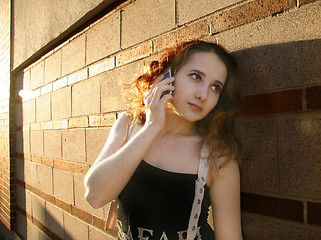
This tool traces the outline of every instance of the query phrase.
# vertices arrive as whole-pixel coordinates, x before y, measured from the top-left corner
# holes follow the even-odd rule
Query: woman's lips
[[[193,110],[198,111],[202,111],[203,110],[201,106],[197,104],[193,103],[188,103],[191,107]]]

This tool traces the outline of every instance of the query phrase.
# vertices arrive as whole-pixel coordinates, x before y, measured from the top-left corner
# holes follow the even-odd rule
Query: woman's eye
[[[216,92],[220,92],[222,88],[221,87],[220,85],[216,84],[215,83],[212,87],[212,89]]]
[[[198,81],[201,79],[200,75],[195,73],[194,73],[190,75],[192,76],[192,78]]]

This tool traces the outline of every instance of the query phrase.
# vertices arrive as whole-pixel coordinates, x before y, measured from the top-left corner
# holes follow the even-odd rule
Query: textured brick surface
[[[321,203],[312,202],[308,202],[307,207],[308,205],[308,222],[312,224],[315,224],[321,226],[321,214],[320,216],[321,208]]]
[[[309,109],[315,110],[316,109],[321,109],[321,86],[313,86],[315,87],[310,87],[306,89],[306,93],[307,107]]]
[[[86,132],[86,136],[87,156],[87,161],[89,164],[93,164],[93,163],[98,156],[102,149],[107,139],[110,129],[104,128],[100,128],[96,129],[87,129]]]
[[[285,91],[281,92],[269,93],[244,97],[242,105],[243,105],[242,114],[263,114],[278,113],[293,112],[297,112],[302,110],[302,100],[303,90],[293,90],[291,91]]]
[[[59,50],[45,59],[44,76],[44,84],[46,84],[55,80],[61,77],[61,50]]]
[[[273,197],[269,197],[260,195],[246,193],[242,193],[241,200],[242,198],[242,210],[255,213],[260,214],[267,216],[275,217],[299,222],[303,222],[304,218],[303,213],[303,202],[294,200],[277,198]]]
[[[76,116],[83,115],[98,113],[100,112],[100,83],[94,78],[75,84],[72,88],[72,116]]]
[[[90,226],[89,229],[89,239],[102,240],[115,240],[116,238],[109,235],[107,233]]]
[[[282,240],[287,239],[296,240],[307,239],[316,240],[320,239],[321,235],[321,230],[307,226],[294,224],[293,222],[278,221],[277,219],[269,218],[263,218],[259,215],[247,213],[243,212],[242,217],[243,235],[244,239],[249,240],[258,240],[256,239],[265,240],[272,240],[270,239],[278,240]]]
[[[177,12],[178,24],[181,25],[185,23],[193,20],[202,16],[204,16],[210,13],[226,7],[241,1],[237,0],[221,0],[217,1],[213,0],[204,0],[196,1],[182,0],[178,0],[177,3]]]
[[[88,30],[87,34],[86,51],[86,63],[87,65],[91,63],[109,55],[119,50],[120,50],[120,13],[118,12],[109,16]],[[105,30],[108,29],[108,31]]]
[[[153,41],[154,45],[154,52],[159,52],[170,47],[172,47],[177,44],[183,41],[188,41],[197,39],[201,39],[208,35],[210,33],[207,20],[199,20],[201,21],[194,22],[191,24],[183,27],[178,31],[171,32],[167,33],[155,38]]]
[[[51,120],[51,95],[49,94],[45,94],[36,99],[36,121],[39,122],[47,121]]]
[[[62,151],[63,159],[78,162],[85,162],[86,157],[85,152],[85,131],[82,129],[73,129],[75,130],[63,131],[62,134]]]
[[[79,69],[85,66],[85,35],[81,35],[62,48],[62,76],[63,76]]]
[[[213,33],[219,32],[227,29],[251,22],[255,20],[286,10],[290,8],[295,7],[295,0],[277,0],[279,1],[267,0],[261,1],[255,0],[225,11],[217,13],[213,16],[212,21]]]
[[[16,229],[19,234],[23,237],[26,238],[27,236],[27,220],[21,213],[17,212],[16,221],[17,228]]]
[[[45,205],[45,201],[35,195],[32,195],[31,199],[32,201],[32,216],[37,219],[40,223],[45,224],[45,218],[46,212]]]
[[[53,205],[49,203],[46,203],[46,221],[45,225],[49,230],[53,232],[61,238],[63,239],[63,212],[59,209]]]
[[[30,134],[30,138],[31,154],[36,155],[42,156],[43,154],[43,132],[41,131],[31,131]]]
[[[72,204],[74,203],[73,184],[73,175],[70,173],[63,171],[55,169],[53,171],[54,192],[55,197],[56,197],[63,201],[67,203]]]
[[[23,110],[22,108],[23,114],[23,122],[24,124],[27,123],[35,122],[35,100],[29,100],[31,101],[24,102],[23,105]]]
[[[44,166],[42,165],[38,165],[37,167],[37,171],[38,189],[39,189],[44,192],[49,194],[53,194],[53,172],[51,167]]]
[[[24,165],[25,169],[25,182],[30,185],[34,187],[37,187],[38,182],[37,181],[37,173],[36,164],[28,161],[25,161]]]
[[[173,2],[169,0],[152,1],[148,1],[138,0],[127,6],[122,13],[122,32],[121,47],[126,48],[156,35],[162,33],[171,29],[175,27],[175,11]],[[166,16],[166,21],[164,21],[164,16]]]
[[[65,226],[64,230],[65,238],[63,239],[70,240],[76,239],[83,240],[88,240],[88,225],[76,218],[69,214],[64,213],[64,226]]]
[[[119,54],[116,56],[117,61],[116,65],[119,66],[123,65],[127,63],[136,61],[137,60],[147,56],[151,54],[152,52],[152,43],[148,41],[148,42],[141,44],[137,47],[135,47]]]
[[[89,120],[88,116],[80,116],[82,117],[78,117],[70,118],[68,122],[69,126],[69,128],[79,128],[88,127],[89,125]]]
[[[238,138],[242,144],[242,153],[240,161],[240,165],[242,181],[242,191],[261,191],[276,192],[278,189],[278,173],[277,150],[277,142],[276,125],[273,120],[268,120],[239,118],[236,122],[236,126],[235,131]]]
[[[52,119],[55,120],[59,119],[68,118],[71,116],[71,87],[67,87],[63,88],[53,92],[52,95]]]
[[[33,67],[32,67],[30,71],[31,71],[30,76],[30,88],[33,89],[37,88],[43,85],[44,71],[44,63],[45,62],[41,61]]]
[[[53,158],[57,158],[60,159],[61,157],[61,132],[52,130],[47,130],[49,131],[44,131],[44,156]]]
[[[321,118],[295,118],[293,119],[288,119],[280,120],[278,124],[279,144],[280,172],[279,170],[280,178],[280,189],[282,193],[294,195],[317,197],[321,196],[321,188],[320,190],[321,178],[320,172],[321,166],[321,137],[320,139],[321,131]]]
[[[76,174],[74,174],[74,182],[75,202],[75,206],[85,211],[102,219],[104,218],[104,215],[103,208],[97,209],[92,208],[87,202],[84,197],[85,192],[84,185],[84,175]]]
[[[138,74],[142,72],[143,66],[143,62],[139,61],[116,69],[96,76],[97,77],[96,81],[100,81],[101,85],[101,112],[103,113],[125,109],[125,105],[122,98],[120,89],[123,83],[127,83],[134,80],[134,77]]]

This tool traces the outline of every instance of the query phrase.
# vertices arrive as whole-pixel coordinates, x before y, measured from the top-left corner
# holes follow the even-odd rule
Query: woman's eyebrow
[[[192,72],[196,72],[201,75],[206,76],[206,74],[205,73],[201,71],[196,69],[189,70]],[[221,81],[217,80],[214,81],[214,82],[222,86],[223,88],[224,85]]]

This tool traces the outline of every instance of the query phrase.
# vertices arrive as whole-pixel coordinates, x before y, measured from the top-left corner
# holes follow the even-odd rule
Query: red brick
[[[220,13],[213,16],[212,21],[212,29],[211,33],[213,34],[244,24],[278,13],[296,6],[296,0],[276,0],[278,1],[272,0],[256,0],[228,10]]]
[[[321,226],[321,203],[308,202],[307,206],[308,208],[308,221],[310,224],[314,224],[319,225]]]
[[[303,90],[289,90],[291,91],[278,92],[254,95],[244,97],[242,103],[242,107],[241,114],[252,114],[256,115],[276,113],[296,112],[302,110],[302,98]]]
[[[308,87],[306,90],[306,93],[307,109],[315,110],[319,109],[317,110],[321,109],[321,86],[316,86],[312,87]]]
[[[265,196],[248,193],[242,193],[241,197],[242,201],[242,210],[250,212],[264,215],[284,219],[291,220],[299,222],[304,222],[303,215],[303,202],[287,199]]]

